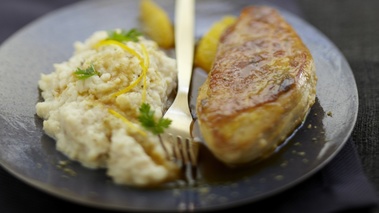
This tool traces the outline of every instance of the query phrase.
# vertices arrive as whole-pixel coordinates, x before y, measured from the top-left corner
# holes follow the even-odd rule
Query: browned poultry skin
[[[205,82],[200,89],[197,101],[197,115],[202,134],[209,149],[222,161],[228,164],[236,164],[245,163],[269,155],[303,120],[306,114],[315,101],[316,85],[317,78],[315,74],[312,56],[307,48],[294,30],[281,16],[275,9],[263,6],[251,6],[244,9],[236,23],[223,34],[213,66]]]

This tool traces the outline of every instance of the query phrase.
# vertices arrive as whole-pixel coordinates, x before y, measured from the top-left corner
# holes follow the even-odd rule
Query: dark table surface
[[[379,8],[379,1],[371,0],[356,1],[352,0],[338,1],[339,0],[326,1],[298,0],[299,4],[304,12],[307,21],[319,29],[334,42],[336,46],[340,49],[347,59],[353,71],[357,83],[359,98],[359,108],[358,119],[354,130],[352,134],[352,138],[361,160],[365,172],[369,179],[374,185],[377,191],[379,191],[379,23],[379,13],[376,12]]]
[[[379,212],[377,207],[379,190],[379,11],[379,0],[321,0],[317,1],[311,0],[288,1],[287,7],[291,7],[294,13],[300,15],[308,22],[325,34],[344,54],[352,69],[357,83],[359,98],[359,111],[356,125],[343,153],[337,156],[335,161],[343,161],[347,153],[357,153],[358,161],[345,162],[354,164],[361,170],[367,181],[366,187],[371,187],[377,196],[368,198],[371,202],[363,202],[362,206],[357,206],[353,208],[324,208],[320,206],[318,210],[309,211],[304,207],[305,212]],[[22,182],[0,167],[0,212],[9,213],[15,213],[39,210],[43,212],[48,211],[60,212],[76,210],[90,210],[94,212],[105,212],[65,201],[51,196]],[[37,18],[47,13],[77,1],[73,0],[0,0],[0,44],[18,30]],[[296,196],[302,190],[298,187],[281,195],[254,205],[243,206],[259,212],[303,212],[290,205],[308,204],[309,200],[303,202],[300,198],[288,201],[287,206],[283,204],[283,199]],[[306,182],[301,186],[305,190],[314,183]],[[322,171],[314,177],[325,175],[325,171]],[[268,207],[276,204],[281,207]],[[315,194],[314,200],[319,199]],[[274,0],[271,2],[284,2]],[[234,208],[233,210],[240,210],[240,208]],[[321,205],[317,203],[309,205]]]

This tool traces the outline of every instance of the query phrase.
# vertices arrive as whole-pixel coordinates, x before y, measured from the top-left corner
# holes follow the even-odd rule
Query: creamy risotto
[[[163,183],[177,178],[179,170],[176,165],[168,160],[165,152],[160,144],[158,136],[145,129],[138,120],[139,110],[143,103],[147,103],[155,113],[153,117],[160,118],[169,94],[176,88],[176,61],[161,51],[156,43],[146,39],[139,34],[137,41],[120,41],[109,39],[109,31],[97,31],[85,41],[75,43],[75,50],[71,58],[64,62],[54,65],[55,70],[49,74],[42,74],[38,84],[44,101],[36,104],[37,115],[44,119],[43,126],[45,133],[56,140],[56,148],[73,160],[80,162],[83,166],[94,169],[99,168],[106,168],[108,174],[116,184],[139,186],[149,186]],[[119,29],[114,32],[122,33]]]

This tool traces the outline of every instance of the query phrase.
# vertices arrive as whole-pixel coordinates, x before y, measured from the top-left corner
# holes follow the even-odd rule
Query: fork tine
[[[188,185],[193,185],[195,182],[197,178],[197,160],[196,162],[197,156],[195,155],[197,150],[193,150],[193,141],[187,138],[183,139],[182,138],[178,138],[178,142],[176,144],[177,149],[181,150],[180,151],[182,161],[182,165],[184,170],[186,179],[188,183]]]
[[[197,157],[198,159],[198,143],[194,142],[193,140],[187,139],[185,141],[185,148],[182,150],[186,152],[186,156],[188,157],[188,162],[186,168],[186,174],[187,180],[189,183],[189,185],[194,185],[196,180],[197,180],[198,176]]]
[[[173,150],[168,149],[172,146],[167,145],[168,141],[168,137],[165,137],[164,141],[162,138],[163,136],[161,133],[159,136],[159,140],[162,147],[166,155],[166,158],[170,160],[173,160],[173,155],[171,151]]]
[[[188,145],[188,139],[184,138],[184,139],[179,136],[178,135],[177,142],[177,148],[180,150],[181,158],[183,161],[183,163],[191,163],[191,159],[189,155],[188,148],[187,143]]]
[[[175,156],[177,160],[181,161],[182,164],[184,164],[188,163],[188,156],[186,154],[185,150],[185,146],[181,137],[177,135],[176,140],[173,145],[173,146],[176,156]]]
[[[191,163],[193,166],[197,166],[198,155],[199,149],[199,144],[196,142],[192,140],[188,140],[186,144],[187,146],[187,150],[188,150]]]
[[[184,172],[186,180],[189,185],[193,185],[196,180],[198,175],[197,170],[198,144],[191,139],[178,136],[175,136],[171,134],[164,134],[159,137],[162,146],[166,153],[169,160],[172,160],[177,163],[179,167],[181,167]]]

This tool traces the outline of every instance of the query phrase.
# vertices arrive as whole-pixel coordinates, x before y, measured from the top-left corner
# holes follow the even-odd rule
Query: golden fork
[[[187,181],[190,185],[194,183],[196,174],[194,174],[196,170],[198,150],[198,144],[193,139],[191,132],[193,122],[193,118],[189,106],[189,97],[188,95],[192,76],[194,49],[194,18],[195,0],[176,0],[175,11],[175,46],[178,74],[178,86],[176,96],[172,104],[164,115],[164,117],[173,121],[170,126],[161,136],[162,144],[171,157],[184,169]]]

